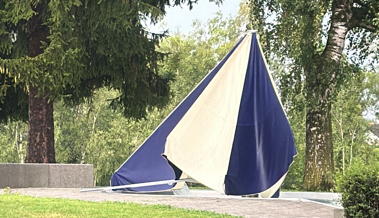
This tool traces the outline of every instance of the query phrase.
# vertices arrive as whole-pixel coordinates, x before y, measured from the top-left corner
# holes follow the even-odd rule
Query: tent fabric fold
[[[233,148],[230,158],[228,172],[225,179],[225,194],[242,195],[263,192],[275,184],[282,176],[286,174],[296,152],[294,145],[294,140],[291,129],[273,85],[262,53],[257,39],[253,39],[251,44],[250,55],[242,97],[238,115],[238,120],[234,135]]]
[[[166,139],[176,125],[207,86],[213,78],[243,40],[242,38],[237,44],[215,68],[209,72],[209,73],[199,84],[174,110],[156,129],[137,149],[111,177],[111,186],[117,186],[130,184],[170,180],[177,178],[172,168],[165,158],[161,156],[164,152]],[[170,190],[174,185],[162,185],[160,186],[155,186],[131,189],[128,191],[153,191]]]
[[[251,42],[251,36],[249,34],[236,50],[229,58],[206,88],[167,138],[165,150],[165,154],[170,161],[175,164],[178,168],[187,173],[190,177],[215,190],[223,192],[224,178],[228,169],[228,165],[234,137],[234,132],[237,121],[239,106],[242,93],[249,56],[249,50]]]
[[[266,197],[270,197],[278,190],[286,175],[296,153],[293,134],[278,96],[271,76],[256,34],[252,32],[247,34],[229,53],[178,106],[122,166],[111,177],[111,186],[175,179],[179,179],[181,172],[214,190],[230,195],[245,195],[261,193]],[[173,184],[138,188],[130,191],[153,191],[168,190],[172,188]]]

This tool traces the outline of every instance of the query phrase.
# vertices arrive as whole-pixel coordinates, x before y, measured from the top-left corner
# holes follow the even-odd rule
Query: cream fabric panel
[[[229,58],[210,83],[167,138],[165,150],[165,154],[169,160],[184,172],[199,182],[224,194],[224,181],[228,168],[229,162],[239,109],[248,63],[251,44],[251,34],[249,34]]]
[[[266,198],[271,198],[275,193],[281,186],[284,181],[285,178],[287,174],[286,172],[275,184],[268,189],[260,193],[261,197]]]

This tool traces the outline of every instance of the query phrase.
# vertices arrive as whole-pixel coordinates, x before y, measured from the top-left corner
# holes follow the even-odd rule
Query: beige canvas
[[[165,154],[170,161],[191,177],[209,187],[224,194],[224,181],[228,168],[235,130],[248,62],[252,35],[248,34],[210,83],[167,138],[165,150]]]

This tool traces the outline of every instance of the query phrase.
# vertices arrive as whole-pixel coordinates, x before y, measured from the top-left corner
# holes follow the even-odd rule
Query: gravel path
[[[225,213],[238,216],[253,218],[257,217],[261,218],[266,217],[310,217],[314,218],[319,217],[334,217],[334,207],[324,205],[319,203],[298,199],[263,199],[240,197],[233,197],[218,194],[211,191],[192,191],[193,194],[188,196],[162,195],[135,194],[94,192],[80,192],[81,189],[27,188],[25,189],[13,189],[9,192],[16,193],[38,197],[66,198],[90,201],[109,201],[132,202],[146,204],[162,204],[169,205],[181,208],[203,210],[213,211],[219,213]],[[0,190],[0,195],[4,191]]]

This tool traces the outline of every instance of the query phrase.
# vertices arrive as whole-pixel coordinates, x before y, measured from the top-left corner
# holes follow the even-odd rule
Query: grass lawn
[[[169,206],[159,205],[144,205],[133,203],[109,202],[93,202],[76,200],[47,198],[36,198],[28,196],[24,196],[15,194],[0,194],[0,217],[55,217],[130,217],[200,217],[234,217],[229,215],[219,214],[211,212],[180,209]]]

